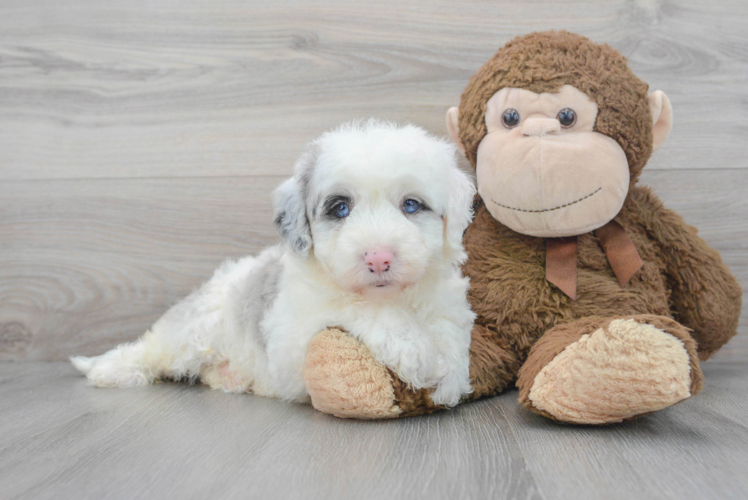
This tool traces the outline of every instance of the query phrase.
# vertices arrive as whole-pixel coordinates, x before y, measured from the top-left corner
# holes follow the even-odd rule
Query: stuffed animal
[[[474,220],[463,237],[469,257],[462,271],[472,280],[468,298],[478,317],[472,331],[471,364],[472,399],[498,394],[517,385],[520,402],[529,410],[558,421],[582,424],[606,424],[629,420],[685,400],[701,390],[703,377],[699,362],[710,357],[737,332],[742,290],[716,251],[709,247],[678,214],[666,208],[651,190],[636,183],[651,153],[663,144],[672,126],[672,111],[668,98],[660,90],[648,94],[648,86],[631,72],[624,57],[615,50],[573,33],[550,31],[518,37],[502,48],[471,78],[458,106],[447,111],[447,129],[476,171],[478,192]],[[381,418],[420,414],[440,409],[430,400],[429,390],[412,390],[377,361],[362,345],[340,330],[326,330],[315,338],[308,354],[305,378],[315,408],[340,417]]]

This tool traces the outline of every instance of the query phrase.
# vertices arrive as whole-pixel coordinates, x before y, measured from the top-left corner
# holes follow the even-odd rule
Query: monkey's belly
[[[624,287],[620,286],[597,239],[590,233],[578,236],[577,299],[573,300],[545,279],[545,240],[516,233],[496,221],[482,205],[477,211],[475,220],[465,233],[464,244],[470,255],[463,268],[464,274],[470,278],[469,300],[478,317],[477,323],[485,326],[495,333],[498,340],[505,339],[521,352],[528,348],[543,334],[556,325],[588,317],[620,317],[638,314],[653,314],[671,317],[668,301],[671,292],[664,274],[664,265],[658,265],[658,251],[648,238],[645,229],[634,221],[620,219],[645,263]]]
[[[582,268],[578,270],[577,300],[567,304],[574,319],[592,315],[609,317],[639,314],[654,314],[664,316],[672,316],[668,304],[669,291],[665,277],[660,271],[657,265],[646,261],[640,270],[634,275],[628,284],[621,286],[611,271],[602,272],[597,270],[589,270]]]
[[[475,283],[468,294],[471,304],[478,316],[477,322],[494,330],[499,337],[507,339],[512,343],[519,341],[519,351],[529,347],[544,333],[556,325],[587,317],[622,317],[637,314],[653,314],[671,317],[667,299],[669,295],[666,280],[655,263],[646,262],[626,286],[621,287],[610,269],[596,269],[581,265],[578,269],[577,300],[573,300],[545,279],[545,266],[534,263],[507,260],[504,264],[491,270],[490,276],[471,276],[471,282]]]

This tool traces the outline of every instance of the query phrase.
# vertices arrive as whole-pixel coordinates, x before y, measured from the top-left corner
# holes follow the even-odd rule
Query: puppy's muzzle
[[[375,273],[378,277],[382,276],[389,271],[394,258],[392,252],[388,250],[377,250],[379,251],[365,252],[364,257],[364,261],[368,268],[370,273]]]

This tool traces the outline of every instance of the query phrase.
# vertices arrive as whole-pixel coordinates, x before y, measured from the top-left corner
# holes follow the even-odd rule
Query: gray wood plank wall
[[[294,159],[308,140],[344,120],[373,116],[415,123],[442,135],[445,109],[456,104],[469,77],[497,48],[516,35],[556,27],[578,32],[621,50],[641,78],[670,95],[676,123],[668,143],[651,159],[641,182],[653,186],[669,206],[681,212],[723,256],[746,289],[748,281],[748,5],[745,0],[695,1],[425,1],[247,1],[231,0],[102,2],[94,0],[1,0],[0,5],[0,360],[61,360],[72,354],[93,354],[137,336],[171,304],[200,284],[223,259],[254,252],[278,240],[271,225],[270,192],[291,170]],[[744,313],[739,336],[718,355],[724,360],[748,356],[748,316]]]

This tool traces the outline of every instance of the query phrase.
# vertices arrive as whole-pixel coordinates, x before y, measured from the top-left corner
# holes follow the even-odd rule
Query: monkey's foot
[[[375,359],[367,347],[341,330],[329,329],[318,334],[312,339],[306,361],[305,374],[306,386],[311,398],[312,404],[317,410],[343,418],[374,419],[392,418],[401,415],[401,409],[396,403],[392,377],[387,369]]]
[[[703,376],[699,367],[695,343],[685,328],[669,318],[653,316],[636,316],[628,319],[580,320],[581,329],[575,329],[575,322],[549,331],[534,347],[520,373],[520,402],[533,411],[563,422],[582,424],[606,424],[624,421],[668,407],[690,397],[700,390]]]

